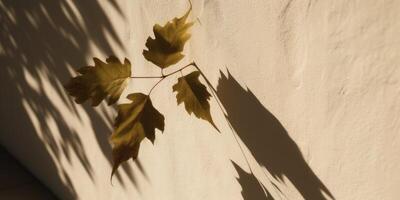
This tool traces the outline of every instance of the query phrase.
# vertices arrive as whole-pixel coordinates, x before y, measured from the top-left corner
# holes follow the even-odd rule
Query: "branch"
[[[196,68],[196,64],[193,62],[190,63],[183,67],[177,70],[172,72],[165,75],[160,76],[156,76],[140,77],[130,77],[133,78],[160,78],[160,80],[154,85],[153,86],[150,90],[148,94],[149,95],[150,95],[154,88],[161,82],[166,78],[176,73],[180,72],[184,69],[190,66],[195,66]]]
[[[143,78],[143,79],[158,78],[163,78],[163,76],[133,76],[129,77],[134,79],[135,78],[139,79]]]
[[[193,62],[191,63],[190,63],[187,65],[177,70],[167,74],[159,76],[132,76],[129,78],[145,78],[143,79],[150,78],[154,78],[163,79],[176,73],[177,73],[190,66],[195,66],[195,63]]]

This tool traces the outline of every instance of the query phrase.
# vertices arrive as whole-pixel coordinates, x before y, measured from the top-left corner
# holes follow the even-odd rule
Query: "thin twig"
[[[157,81],[155,85],[153,85],[153,86],[150,90],[148,94],[149,97],[150,95],[153,90],[161,81],[165,79],[166,78],[164,78],[160,79],[158,82]]]
[[[165,77],[167,77],[181,71],[186,68],[190,66],[194,66],[195,64],[196,63],[192,62],[183,67],[175,71],[165,75]]]
[[[182,70],[190,66],[194,66],[196,64],[193,62],[186,65],[187,66],[181,67],[181,68],[177,70],[172,72],[165,75],[160,76],[156,77],[158,76],[151,77],[150,75],[151,78],[160,78],[160,80],[153,85],[153,86],[150,90],[148,94],[149,95],[150,95],[154,88],[162,81],[166,78],[176,73],[181,72],[182,72]],[[137,77],[130,77],[133,78],[139,78]]]
[[[181,71],[186,68],[190,66],[193,66],[194,62],[193,62],[191,63],[190,63],[187,65],[168,74],[163,75],[159,76],[132,76],[129,78],[157,78],[162,79],[172,75],[180,71]]]
[[[129,77],[132,78],[135,79],[133,78],[142,79],[140,78],[146,79],[155,78],[159,78],[160,79],[164,77],[162,76],[133,76]]]

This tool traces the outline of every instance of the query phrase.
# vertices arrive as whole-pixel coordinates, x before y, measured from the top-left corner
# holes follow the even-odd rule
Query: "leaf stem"
[[[165,78],[166,77],[162,78],[157,82],[156,82],[155,86],[154,84],[153,86],[150,90],[148,94],[149,97],[150,95],[153,90],[161,81],[165,79]]]
[[[181,71],[186,68],[190,66],[194,66],[195,63],[193,62],[191,63],[190,63],[185,66],[178,69],[177,70],[167,74],[159,76],[132,76],[129,78],[139,78],[137,79],[141,78],[146,79],[146,78],[150,79],[151,78],[155,78],[162,79],[172,75]]]
[[[132,77],[128,77],[134,79],[135,78],[139,79],[143,78],[144,79],[156,78],[160,79],[164,77],[162,76],[130,76]]]
[[[182,70],[190,66],[195,66],[195,64],[196,63],[192,62],[188,64],[183,67],[180,68],[172,72],[165,75],[160,76],[156,76],[140,77],[129,77],[132,78],[159,78],[160,80],[153,85],[153,86],[150,90],[148,94],[148,96],[149,96],[155,87],[166,78],[170,76],[179,72],[182,72]]]

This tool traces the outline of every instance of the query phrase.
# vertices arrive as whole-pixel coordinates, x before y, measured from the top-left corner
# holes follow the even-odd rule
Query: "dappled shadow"
[[[63,168],[64,163],[60,160],[63,154],[71,165],[73,154],[78,158],[89,177],[93,179],[93,169],[96,163],[90,163],[87,154],[80,138],[87,133],[77,133],[74,129],[74,121],[83,119],[72,99],[66,95],[62,85],[72,76],[69,69],[87,65],[87,57],[91,55],[92,49],[96,48],[105,55],[113,55],[113,50],[109,42],[116,44],[123,49],[122,42],[118,36],[99,1],[69,1],[65,0],[49,1],[31,0],[27,1],[17,0],[6,0],[0,2],[0,18],[2,28],[0,34],[1,45],[0,50],[0,80],[2,96],[0,100],[1,115],[1,141],[10,151],[20,155],[26,155],[24,159],[35,166],[43,166],[35,169],[46,173],[55,186],[48,186],[54,189],[64,186],[62,190],[55,193],[65,199],[75,199],[76,195],[71,179]],[[97,141],[102,152],[107,158],[111,167],[111,148],[108,142],[108,138],[111,131],[109,122],[112,117],[103,112],[101,107],[96,110],[86,105],[82,106],[94,130]],[[121,9],[114,0],[103,1],[110,4],[113,9],[120,13],[120,17],[124,18]],[[66,118],[65,111],[72,113],[72,117]],[[56,129],[60,136],[54,136]]]
[[[290,137],[285,129],[279,121],[273,114],[269,112],[250,90],[242,88],[238,82],[228,73],[228,77],[221,72],[221,77],[219,80],[217,88],[217,95],[224,107],[227,113],[226,117],[234,130],[253,155],[260,165],[264,166],[278,181],[284,182],[284,177],[287,177],[305,199],[310,199],[314,200],[327,199],[323,194],[335,199],[328,189],[315,174],[304,159],[297,145]],[[241,185],[247,185],[244,181]],[[235,166],[239,173],[238,167]]]

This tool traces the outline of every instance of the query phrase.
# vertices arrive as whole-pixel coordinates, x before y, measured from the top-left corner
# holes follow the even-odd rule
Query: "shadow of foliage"
[[[2,26],[0,37],[1,44],[0,49],[0,81],[3,98],[0,99],[1,117],[1,141],[5,147],[19,155],[26,155],[26,160],[35,166],[43,166],[35,169],[46,173],[54,186],[48,186],[58,195],[64,199],[75,199],[77,195],[70,178],[62,167],[60,158],[63,154],[71,163],[71,154],[75,154],[78,158],[89,177],[93,178],[93,169],[95,164],[90,163],[80,137],[86,133],[76,133],[69,122],[60,111],[60,107],[65,107],[79,119],[83,118],[78,112],[75,103],[65,93],[62,83],[66,83],[71,76],[69,68],[87,65],[87,57],[91,55],[91,50],[94,46],[106,55],[113,55],[113,49],[110,45],[110,41],[124,49],[123,45],[107,16],[107,11],[102,8],[99,1],[71,1],[67,0],[47,1],[31,0],[27,1],[19,0],[5,0],[0,2],[0,19]],[[102,152],[108,159],[111,167],[111,148],[108,142],[108,138],[111,132],[110,115],[105,119],[86,104],[83,108],[90,119],[97,141]],[[124,18],[121,9],[115,0],[106,1]],[[58,141],[51,131],[55,126],[60,133],[61,141]],[[133,175],[129,167],[124,167],[130,179],[134,180]],[[19,138],[18,142],[8,140],[15,140]],[[34,121],[31,116],[36,116]],[[11,146],[18,143],[17,147]],[[117,175],[122,183],[121,177]]]
[[[253,174],[245,172],[242,168],[232,161],[231,161],[239,176],[237,179],[242,188],[242,192],[243,199],[248,200],[274,200],[272,197],[264,187],[264,190],[268,193],[266,194],[265,194],[258,181]]]
[[[297,145],[290,137],[285,129],[276,117],[272,113],[268,111],[252,92],[248,89],[244,89],[240,85],[230,73],[226,77],[221,71],[221,77],[219,80],[217,88],[217,95],[226,110],[227,114],[226,118],[232,126],[234,130],[253,155],[260,165],[264,166],[278,181],[283,182],[283,176],[287,177],[305,199],[310,199],[315,200],[326,199],[324,193],[332,199],[335,199],[328,189],[315,174],[304,159]],[[247,185],[248,178],[239,180],[242,186]],[[234,167],[238,170],[238,166]]]
[[[11,155],[0,145],[0,164],[1,162],[0,171],[0,180],[2,180],[0,183],[0,199],[10,200],[25,199],[33,199],[53,200],[57,199],[54,194],[50,191],[44,186],[34,177]]]

